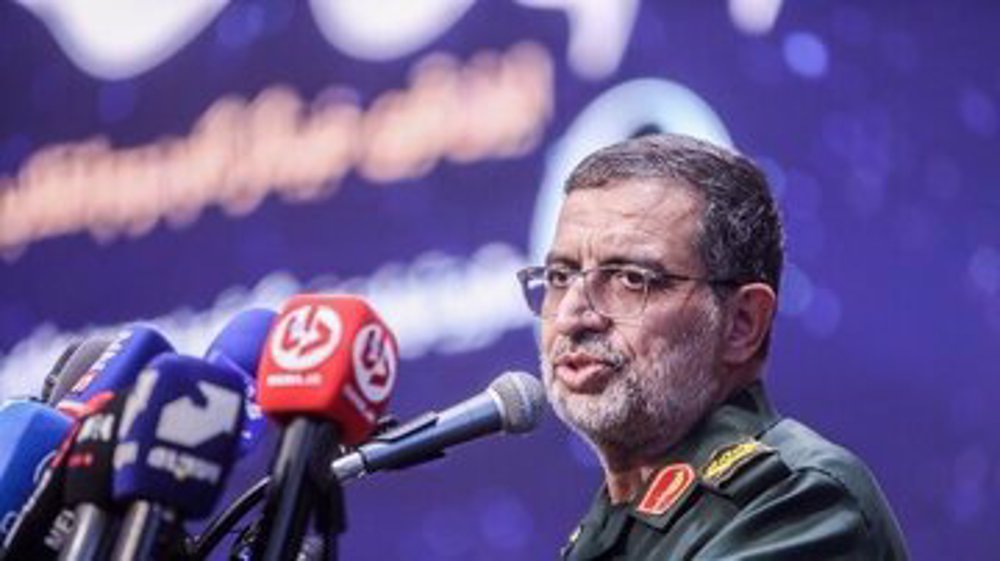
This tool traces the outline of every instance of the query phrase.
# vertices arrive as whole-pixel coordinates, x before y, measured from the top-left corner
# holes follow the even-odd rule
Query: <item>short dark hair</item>
[[[611,145],[589,155],[572,171],[565,185],[566,194],[578,189],[598,188],[629,179],[679,180],[700,196],[704,205],[700,223],[697,249],[710,277],[739,282],[765,282],[778,294],[783,263],[783,230],[779,212],[763,172],[747,158],[733,151],[687,136],[676,134],[650,134]]]

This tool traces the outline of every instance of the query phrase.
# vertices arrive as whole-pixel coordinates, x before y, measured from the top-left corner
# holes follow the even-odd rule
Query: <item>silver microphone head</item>
[[[503,431],[510,433],[520,433],[530,431],[536,426],[541,415],[544,399],[544,392],[540,381],[535,377],[524,372],[510,371],[499,376],[491,383],[488,389],[498,400],[501,406],[503,421]]]

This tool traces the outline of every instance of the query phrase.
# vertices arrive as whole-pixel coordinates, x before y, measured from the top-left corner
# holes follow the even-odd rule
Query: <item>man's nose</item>
[[[583,278],[578,277],[571,283],[556,310],[553,324],[557,332],[563,335],[572,336],[584,331],[601,331],[607,328],[610,321],[593,309],[586,295]]]

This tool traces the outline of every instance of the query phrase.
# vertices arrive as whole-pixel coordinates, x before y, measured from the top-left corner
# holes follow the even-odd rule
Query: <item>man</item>
[[[899,527],[871,475],[858,459],[796,421],[779,417],[768,403],[761,382],[776,307],[783,257],[781,220],[763,175],[747,158],[683,135],[656,135],[633,139],[603,149],[588,157],[570,174],[553,244],[544,265],[518,273],[531,309],[542,319],[541,360],[546,393],[558,416],[591,444],[602,464],[605,481],[591,508],[563,550],[563,559],[744,560],[906,559]]]

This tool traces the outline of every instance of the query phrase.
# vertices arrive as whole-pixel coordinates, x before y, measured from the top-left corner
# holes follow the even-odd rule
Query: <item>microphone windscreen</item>
[[[541,384],[537,378],[523,372],[511,371],[503,374],[497,378],[490,384],[489,389],[499,398],[502,410],[503,428],[508,433],[518,433],[530,431],[536,426],[542,411],[542,406],[545,400],[544,391]]]
[[[217,366],[228,367],[242,374],[249,380],[256,376],[267,335],[277,315],[274,311],[265,309],[250,309],[236,315],[213,340],[205,354],[205,360]]]
[[[386,407],[396,380],[398,348],[394,335],[378,315],[363,299],[351,296],[296,295],[286,303],[269,334],[257,379],[259,402],[264,412],[280,421],[305,416],[328,420],[339,427],[341,442],[349,445],[360,444],[370,435]]]
[[[124,404],[117,448],[114,455],[113,498],[118,503],[139,500],[154,502],[176,511],[189,518],[200,518],[209,514],[222,491],[223,484],[233,463],[243,417],[244,382],[238,374],[195,358],[168,354],[155,359],[140,376]]]
[[[75,416],[82,416],[84,404],[99,394],[107,392],[113,393],[131,387],[142,368],[152,359],[159,354],[171,351],[172,347],[162,335],[152,328],[138,325],[128,327],[120,331],[93,365],[70,389],[57,406],[62,411]]]
[[[209,346],[204,359],[211,364],[232,370],[239,373],[246,383],[245,410],[245,419],[238,449],[239,456],[244,457],[253,451],[265,438],[266,420],[257,404],[256,377],[268,333],[277,315],[274,311],[260,308],[243,311],[230,320]]]
[[[100,401],[100,405],[90,408],[85,416],[78,421],[78,426],[67,454],[62,460],[64,471],[63,504],[72,507],[84,503],[95,505],[103,509],[108,509],[111,505],[111,488],[112,460],[117,440],[116,433],[128,391],[118,391],[113,394],[107,394],[109,399]]]
[[[0,408],[0,544],[4,540],[15,518],[36,485],[51,456],[65,437],[69,434],[72,424],[71,419],[55,410],[37,402],[26,400],[5,402]]]

